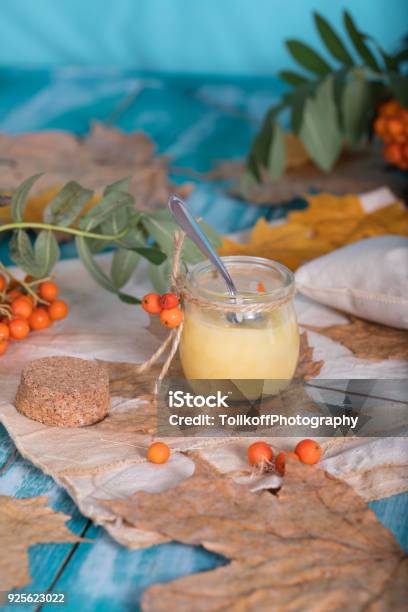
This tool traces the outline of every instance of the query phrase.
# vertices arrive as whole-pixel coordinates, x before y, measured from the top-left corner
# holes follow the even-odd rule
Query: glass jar
[[[294,286],[294,275],[284,266],[268,259],[246,256],[232,256],[222,258],[238,290],[240,300],[239,307],[245,306],[245,314],[237,313],[242,322],[235,323],[228,308],[236,302],[227,292],[224,280],[208,261],[197,264],[187,275],[185,282],[185,308],[184,325],[180,345],[180,359],[186,379],[291,380],[294,374],[299,354],[299,334],[293,302]]]

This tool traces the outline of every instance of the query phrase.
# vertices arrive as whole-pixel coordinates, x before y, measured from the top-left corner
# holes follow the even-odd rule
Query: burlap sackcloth
[[[181,452],[173,452],[169,462],[161,467],[147,463],[145,459],[146,449],[153,437],[149,425],[149,400],[145,398],[131,399],[113,396],[110,416],[104,421],[91,427],[74,429],[50,428],[19,415],[13,404],[21,370],[29,360],[49,355],[70,355],[91,359],[140,363],[147,359],[160,343],[148,329],[149,318],[140,307],[121,304],[116,297],[97,286],[78,260],[59,262],[56,270],[57,278],[71,312],[67,319],[40,333],[33,334],[25,342],[15,342],[0,361],[0,419],[22,455],[66,488],[84,515],[106,528],[117,541],[129,547],[143,547],[162,542],[163,537],[155,533],[142,531],[122,523],[101,501],[126,497],[139,490],[157,492],[173,486],[194,472],[194,462]],[[408,446],[404,437],[381,439],[328,439],[323,441],[325,456],[322,467],[346,481],[368,501],[408,490]],[[389,360],[380,362],[357,359],[349,350],[321,335],[309,332],[308,339],[314,350],[314,359],[326,361],[318,378],[407,378],[408,362]],[[196,449],[223,472],[229,472],[252,489],[273,486],[276,475],[254,478],[238,476],[247,469],[246,454],[249,439],[203,438],[172,438],[167,441],[174,451]],[[295,300],[300,323],[323,326],[343,322],[340,314],[300,297]],[[145,267],[140,266],[136,276],[125,291],[141,296],[150,289]],[[270,444],[279,449],[292,449],[296,439],[269,438]],[[102,255],[100,259],[101,266],[109,266],[111,255]]]

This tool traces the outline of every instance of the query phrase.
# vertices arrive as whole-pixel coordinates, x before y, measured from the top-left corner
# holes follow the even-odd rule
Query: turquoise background
[[[0,39],[0,64],[33,64],[46,66],[71,64],[108,65],[169,72],[228,74],[269,74],[293,64],[282,42],[287,37],[302,38],[314,45],[320,46],[311,15],[312,10],[317,10],[341,27],[341,12],[346,7],[354,16],[361,29],[372,34],[391,51],[397,48],[402,36],[408,31],[408,2],[404,0],[350,0],[341,2],[330,0],[84,0],[1,0]]]

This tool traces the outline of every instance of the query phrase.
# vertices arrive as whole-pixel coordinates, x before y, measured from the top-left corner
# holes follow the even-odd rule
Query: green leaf
[[[271,138],[271,126],[269,121],[265,121],[260,130],[255,137],[249,154],[247,160],[247,168],[257,181],[261,181],[261,168],[267,166],[267,159]]]
[[[60,256],[60,251],[57,240],[52,232],[44,230],[40,232],[36,239],[34,247],[34,253],[36,264],[41,270],[40,277],[48,276],[58,261]]]
[[[51,201],[46,208],[44,212],[44,221],[49,224],[58,225],[62,227],[68,227],[76,220],[86,203],[92,198],[93,192],[84,188],[75,181],[69,181]]]
[[[107,193],[105,193],[101,199],[80,221],[80,228],[90,231],[106,221],[111,217],[113,213],[118,213],[119,210],[123,208],[133,208],[134,198],[129,193],[118,191],[112,189]]]
[[[317,85],[309,83],[307,86],[299,86],[287,99],[290,109],[290,123],[292,130],[295,134],[299,134],[299,131],[302,125],[303,113],[307,98],[315,92]]]
[[[149,265],[148,270],[149,277],[152,284],[155,290],[160,293],[165,293],[169,288],[169,283],[171,268],[171,263],[169,259],[168,259],[159,266],[153,265]]]
[[[132,227],[128,232],[124,238],[119,241],[120,246],[126,249],[131,249],[145,246],[145,237],[140,227]]]
[[[324,44],[333,57],[345,65],[349,66],[353,66],[353,60],[347,49],[338,35],[326,19],[316,12],[315,11],[314,16],[317,29]]]
[[[246,161],[246,165],[248,173],[247,176],[252,176],[255,183],[261,180],[261,167],[267,168],[268,158],[271,139],[271,130],[274,121],[277,116],[285,106],[286,102],[281,103],[281,104],[271,107],[265,115],[261,128],[255,137]]]
[[[106,220],[102,224],[100,229],[103,234],[108,235],[115,235],[123,231],[129,224],[129,207],[120,207],[113,210]]]
[[[406,49],[403,49],[399,52],[395,54],[394,59],[396,61],[397,65],[399,65],[408,61],[408,48],[404,48]]]
[[[379,47],[378,50],[382,57],[385,65],[386,69],[390,71],[397,71],[398,69],[398,63],[392,55],[388,54]]]
[[[363,136],[368,134],[370,119],[369,110],[371,106],[370,86],[363,76],[352,75],[346,83],[343,89],[341,104],[341,110],[343,126],[343,130],[346,138],[352,146],[356,146],[361,140]]]
[[[124,230],[126,226],[128,226],[130,222],[130,208],[126,206],[115,208],[112,213],[102,224],[101,229],[102,233],[112,235],[117,234]],[[129,193],[129,190],[131,181],[131,177],[126,177],[115,182],[107,186],[104,191],[104,196],[114,193],[118,194],[123,193]],[[141,214],[134,212],[140,217]]]
[[[348,78],[350,74],[356,74],[348,69],[342,69],[338,71],[333,75],[333,88],[334,100],[337,107],[340,108],[343,94],[343,90]]]
[[[174,234],[180,228],[173,219],[169,211],[162,211],[158,214],[154,213],[142,215],[142,223],[147,231],[159,245],[161,249],[167,256],[172,256],[174,249]],[[192,243],[190,239],[186,238],[184,242],[182,254],[183,259],[189,263],[197,263],[204,258],[198,248]],[[217,234],[204,221],[199,221],[200,225],[207,234],[211,242],[216,246],[219,240]]]
[[[357,53],[366,65],[375,71],[381,71],[375,57],[369,48],[365,41],[365,35],[358,30],[350,14],[344,10],[343,17],[345,27]]]
[[[142,304],[140,299],[130,295],[120,292],[117,295],[121,301],[127,304],[136,305]]]
[[[122,287],[129,281],[135,270],[140,260],[139,254],[129,249],[120,248],[115,251],[112,260],[111,269],[110,276],[111,274],[111,279],[116,289],[120,289]]]
[[[246,166],[245,177],[246,178],[242,177],[241,184],[249,181],[255,184],[262,181],[260,170],[260,166],[261,166],[258,162],[257,157],[254,151],[254,147],[256,143],[254,139],[252,147],[247,157],[246,162]]]
[[[325,75],[331,72],[332,70],[329,64],[316,52],[311,47],[299,41],[291,39],[286,41],[286,45],[293,58],[303,67],[312,72],[319,75]]]
[[[239,182],[239,191],[244,199],[249,199],[252,191],[256,187],[258,183],[258,179],[254,176],[250,169],[247,164],[247,166],[242,175]]]
[[[140,255],[151,263],[155,265],[159,265],[164,262],[167,258],[166,254],[158,248],[152,247],[136,247],[131,249],[134,252]]]
[[[10,242],[10,257],[14,264],[27,273],[37,278],[41,278],[41,271],[35,260],[34,253],[31,241],[26,231],[22,230],[18,230],[14,232]]]
[[[107,290],[113,293],[117,293],[116,287],[106,273],[102,270],[93,257],[90,249],[85,238],[81,236],[77,236],[75,240],[78,254],[83,264],[96,282]]]
[[[307,99],[303,115],[302,125],[300,131],[299,136],[310,156],[320,168],[326,171],[330,170],[338,157],[341,151],[343,141],[338,122],[338,117],[333,95],[333,78],[329,77],[319,85],[315,97]]]
[[[397,99],[404,107],[408,108],[408,76],[400,74],[394,73],[389,75],[390,87],[393,93]]]
[[[272,129],[272,137],[268,161],[268,172],[272,179],[275,180],[281,176],[285,167],[285,149],[284,132],[279,123],[276,121]]]
[[[176,224],[171,220],[160,219],[151,214],[151,215],[142,215],[142,224],[149,234],[167,255],[171,255],[174,249],[174,234],[177,229]]]
[[[32,176],[24,181],[16,190],[13,195],[11,201],[11,214],[13,221],[18,223],[23,222],[24,218],[24,214],[25,210],[27,197],[30,190],[32,186],[42,175],[41,173]]]
[[[295,87],[305,84],[309,82],[307,78],[300,74],[293,71],[280,71],[278,76],[289,84]]]
[[[104,194],[107,194],[113,191],[120,192],[129,192],[131,181],[131,177],[126,177],[124,178],[119,180],[106,186],[105,191],[104,189]]]
[[[379,43],[372,36],[365,34],[364,39],[371,42],[374,46],[381,57],[384,63],[385,68],[389,71],[393,71],[398,72],[398,62],[395,56],[389,54],[384,51]]]
[[[10,241],[10,256],[13,262],[19,265],[15,260],[23,261],[27,261],[30,265],[34,260],[34,255],[31,241],[26,231],[24,230],[18,230],[14,232]]]

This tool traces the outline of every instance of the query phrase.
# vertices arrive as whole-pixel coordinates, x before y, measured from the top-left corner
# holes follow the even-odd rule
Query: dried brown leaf
[[[408,360],[408,331],[389,327],[379,324],[366,321],[349,315],[350,323],[325,327],[321,327],[306,325],[302,326],[306,328],[328,337],[334,341],[341,344],[350,350],[359,358],[377,360],[391,359]]]
[[[325,173],[310,163],[291,168],[279,179],[272,182],[265,172],[262,183],[256,186],[244,198],[254,204],[279,205],[295,198],[303,196],[312,190],[325,191],[336,193],[359,193],[372,190],[387,185],[397,195],[403,197],[407,189],[406,177],[400,172],[389,172],[385,165],[380,152],[373,147],[365,151],[343,156],[330,173]],[[219,166],[209,174],[210,178],[215,179],[239,181],[245,171],[245,165],[243,161],[235,162],[221,162]],[[236,183],[231,189],[232,194],[243,197],[239,188]]]
[[[30,582],[28,555],[28,548],[34,544],[54,542],[58,543],[73,542],[78,542],[82,540],[68,530],[65,523],[70,517],[62,513],[55,512],[47,506],[48,497],[39,497],[20,499],[0,495],[0,591],[8,591],[14,588],[20,588]]]
[[[29,207],[27,214],[31,220],[39,220],[46,205],[64,183],[70,180],[77,180],[85,187],[99,192],[108,184],[128,176],[132,177],[130,189],[136,199],[137,207],[146,209],[165,205],[169,192],[174,191],[184,198],[191,192],[192,184],[174,185],[168,180],[169,166],[168,158],[155,155],[155,145],[148,136],[140,131],[127,134],[117,129],[95,123],[87,137],[80,139],[66,132],[52,130],[14,136],[0,136],[0,156],[2,160],[0,167],[0,190],[4,192],[15,189],[24,178],[39,172],[45,173],[34,186],[31,195],[42,194]],[[1,209],[0,220],[6,222],[10,217],[10,205]]]
[[[300,352],[297,367],[293,378],[299,378],[308,380],[313,378],[319,374],[324,364],[324,360],[314,361],[313,358],[313,348],[308,344],[307,332],[300,333]]]
[[[230,564],[217,570],[191,576],[163,585],[156,585],[145,592],[142,603],[144,610],[206,611],[217,610],[298,610],[302,609],[337,610],[403,610],[408,594],[408,560],[389,531],[382,526],[363,500],[346,484],[329,476],[325,472],[289,460],[283,487],[277,497],[265,491],[255,494],[219,473],[196,455],[196,473],[177,487],[159,494],[139,493],[128,499],[107,502],[108,506],[127,522],[139,528],[158,531],[163,536],[190,544],[199,544],[232,560]]]

